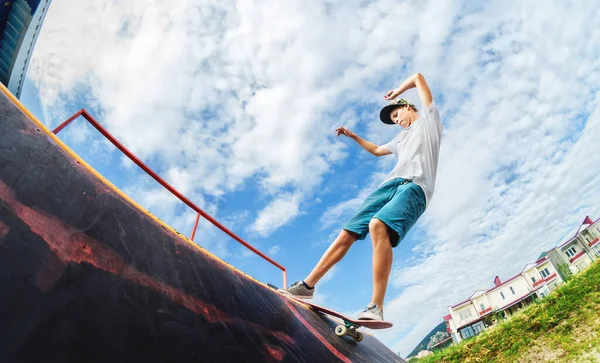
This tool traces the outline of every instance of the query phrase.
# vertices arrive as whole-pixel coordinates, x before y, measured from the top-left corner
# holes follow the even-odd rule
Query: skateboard
[[[358,320],[352,319],[338,312],[298,298],[292,296],[282,295],[287,298],[295,300],[309,306],[318,312],[333,316],[343,320],[344,324],[337,325],[335,329],[336,335],[340,337],[349,336],[357,343],[363,340],[363,334],[356,330],[361,327],[365,327],[371,329],[386,329],[392,327],[392,323],[384,321]]]

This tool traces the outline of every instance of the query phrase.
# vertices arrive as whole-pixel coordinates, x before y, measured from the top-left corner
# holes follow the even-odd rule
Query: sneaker
[[[285,289],[278,289],[277,291],[285,295],[292,296],[301,299],[312,299],[314,294],[314,286],[311,290],[307,288],[301,280],[292,284],[289,288]]]
[[[372,303],[367,306],[367,308],[358,315],[358,320],[371,320],[384,321],[383,315],[383,311],[375,304]]]

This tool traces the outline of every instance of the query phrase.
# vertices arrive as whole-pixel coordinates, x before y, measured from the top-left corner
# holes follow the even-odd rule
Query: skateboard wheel
[[[347,328],[345,326],[339,325],[338,325],[335,330],[336,335],[341,337],[346,335],[347,333]]]
[[[363,334],[359,332],[358,331],[355,337],[353,337],[353,340],[356,342],[361,342],[363,339]]]

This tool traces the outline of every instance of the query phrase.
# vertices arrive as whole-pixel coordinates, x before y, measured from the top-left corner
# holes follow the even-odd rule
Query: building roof
[[[466,300],[459,303],[455,305],[451,306],[451,308],[454,308],[459,307],[459,306],[464,304],[470,302],[470,298]]]
[[[550,260],[547,256],[546,258],[539,260],[536,262],[536,266],[538,267],[545,264],[550,262]]]
[[[492,291],[502,287],[503,286],[504,286],[510,282],[521,276],[521,273],[518,274],[514,276],[502,283],[498,285],[493,287],[490,289],[486,291],[488,293]]]
[[[592,221],[588,215],[584,220],[579,226],[574,236],[569,239],[564,243],[557,247],[560,248],[574,241],[578,235],[589,227],[599,221],[600,221],[600,219],[595,220],[597,221]],[[583,225],[587,225],[588,226],[582,229]]]
[[[478,290],[474,292],[469,299],[470,300],[475,299],[485,294],[486,292],[486,290]]]
[[[575,238],[577,237],[574,237],[570,239],[566,241],[566,242],[559,246],[557,247],[561,249],[569,245],[574,242],[575,242],[579,241]]]
[[[576,236],[582,231],[588,228],[596,222],[600,220],[600,219],[596,220],[595,222],[591,220],[589,216],[586,216],[586,217],[582,223],[579,227],[575,235]],[[582,230],[581,231],[581,227],[584,225],[588,225]]]
[[[530,263],[525,266],[521,272],[521,274],[532,269],[538,265],[540,260],[539,260],[534,263]]]

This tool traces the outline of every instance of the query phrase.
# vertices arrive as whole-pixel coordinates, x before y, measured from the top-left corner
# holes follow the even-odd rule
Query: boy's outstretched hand
[[[384,99],[388,100],[392,100],[402,93],[400,89],[396,88],[398,89],[393,89],[389,91],[385,96],[384,94]]]
[[[344,135],[348,137],[352,138],[355,134],[351,132],[351,131],[344,127],[340,127],[336,129],[336,132],[338,137],[343,134]]]

